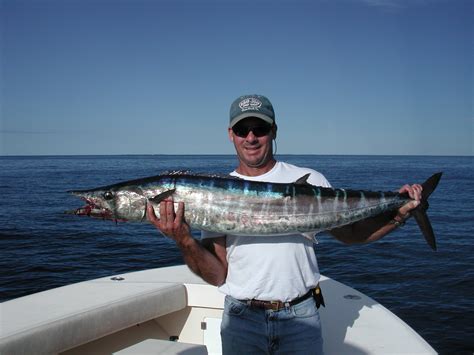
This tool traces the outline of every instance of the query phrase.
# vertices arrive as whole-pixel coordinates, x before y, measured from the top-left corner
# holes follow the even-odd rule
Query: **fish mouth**
[[[115,220],[117,220],[113,215],[112,211],[106,208],[101,207],[96,204],[90,199],[83,197],[79,197],[86,202],[86,205],[77,209],[73,210],[66,211],[65,214],[72,214],[82,216],[86,216],[96,218]]]

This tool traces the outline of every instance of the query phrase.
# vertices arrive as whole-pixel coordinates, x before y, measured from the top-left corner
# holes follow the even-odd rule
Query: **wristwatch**
[[[404,216],[400,215],[402,214],[397,213],[397,215],[391,220],[390,220],[389,224],[392,224],[396,226],[396,227],[400,227],[404,225],[405,225],[406,221],[409,217],[409,213],[408,213]],[[395,219],[398,217],[400,219]]]

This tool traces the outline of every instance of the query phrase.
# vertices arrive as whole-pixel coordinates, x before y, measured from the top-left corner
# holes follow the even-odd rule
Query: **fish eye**
[[[106,191],[103,195],[103,196],[106,200],[110,200],[114,198],[114,196],[113,192],[109,191]]]

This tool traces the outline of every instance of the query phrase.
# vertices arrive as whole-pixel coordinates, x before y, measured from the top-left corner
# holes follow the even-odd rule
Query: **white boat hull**
[[[207,284],[198,277],[192,274],[185,265],[148,270],[88,281],[62,287],[1,303],[0,354],[149,354],[176,354],[185,351],[190,354],[220,354],[220,338],[219,329],[224,297],[216,288]],[[320,283],[325,297],[326,307],[320,307],[325,354],[393,354],[397,353],[424,354],[436,354],[435,350],[410,327],[387,309],[369,297],[347,286],[323,276]]]

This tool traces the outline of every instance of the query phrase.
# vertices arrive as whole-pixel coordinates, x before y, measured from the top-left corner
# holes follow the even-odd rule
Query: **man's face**
[[[273,158],[272,145],[272,140],[276,134],[275,127],[260,119],[254,117],[250,117],[242,120],[236,124],[233,128],[229,128],[229,139],[233,142],[241,163],[250,167],[262,167],[266,164]]]

